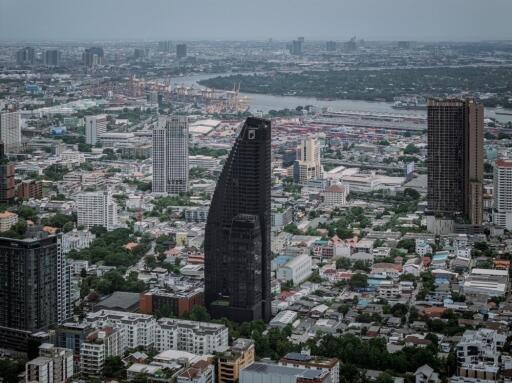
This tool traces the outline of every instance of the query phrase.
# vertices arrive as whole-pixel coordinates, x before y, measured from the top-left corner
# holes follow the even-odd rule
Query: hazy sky
[[[55,40],[110,40],[114,39],[133,40],[167,39],[176,40],[215,39],[288,39],[303,35],[307,39],[336,39],[343,40],[354,35],[360,38],[379,40],[409,39],[414,40],[465,40],[512,39],[512,0],[0,0],[0,40],[22,40],[26,41]]]

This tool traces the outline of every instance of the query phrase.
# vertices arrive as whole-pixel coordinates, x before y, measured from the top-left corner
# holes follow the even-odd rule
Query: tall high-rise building
[[[30,47],[26,47],[21,49],[16,52],[16,61],[18,65],[33,65],[35,61],[35,52],[34,48]]]
[[[88,67],[93,67],[101,65],[104,65],[105,61],[104,60],[104,52],[103,48],[99,47],[90,47],[92,48],[85,49],[83,56],[83,61],[85,66]]]
[[[99,140],[100,135],[107,132],[107,115],[97,115],[95,116],[85,116],[85,123],[86,143],[94,146]]]
[[[251,117],[246,120],[241,129],[222,171],[215,190],[208,216],[205,234],[205,302],[212,317],[218,318],[225,317],[238,322],[250,321],[260,319],[269,320],[271,299],[270,286],[270,249],[271,205],[270,200],[271,178],[271,121]]]
[[[19,112],[5,112],[0,114],[0,140],[4,142],[5,148],[5,152],[9,153],[12,152],[18,152],[21,148],[21,125],[20,116]]]
[[[69,318],[70,310],[69,277],[69,269],[61,252],[60,236],[48,236],[41,238],[28,238],[22,239],[0,238],[0,347],[20,351],[26,351],[26,341],[31,333],[47,329],[52,326]]]
[[[105,191],[85,192],[78,194],[76,199],[77,205],[77,225],[80,226],[82,225],[88,229],[95,226],[100,226],[105,228],[109,231],[116,229],[118,226],[117,205],[112,196],[111,192],[109,190]]]
[[[165,53],[169,53],[171,51],[172,47],[172,41],[166,40],[167,41],[162,41],[158,42],[158,51]]]
[[[164,116],[159,119],[158,124],[153,130],[153,178],[152,187],[154,193],[168,195],[176,195],[180,193],[184,193],[188,191],[189,164],[188,154],[189,138],[189,126],[187,117],[183,116]]]
[[[332,52],[336,51],[337,47],[337,45],[336,41],[327,41],[326,44],[326,49],[328,52]]]
[[[304,184],[311,180],[321,179],[323,175],[321,162],[320,149],[318,141],[315,137],[308,136],[308,137],[302,140],[296,152],[296,159],[294,163],[293,174],[294,182],[301,184]]]
[[[46,50],[43,54],[43,61],[44,65],[51,67],[56,67],[60,66],[61,54],[62,53],[58,50],[54,49],[50,50]]]
[[[494,186],[493,191],[494,195],[493,214],[492,212],[493,222],[496,226],[512,230],[512,160],[496,160],[494,167]]]
[[[187,45],[185,44],[177,44],[176,47],[176,55],[178,59],[185,58],[187,55]]]
[[[293,55],[302,55],[303,53],[303,48],[304,38],[300,38],[296,40],[293,40],[291,45],[290,48],[290,53]]]
[[[431,99],[428,103],[428,144],[427,167],[428,172],[427,213],[427,224],[429,231],[439,234],[453,231],[455,223],[475,225],[481,225],[483,217],[483,128],[484,110],[483,105],[476,102],[472,99]]]
[[[0,140],[0,203],[9,203],[13,201],[15,197],[15,166],[9,162],[5,155],[4,143]]]

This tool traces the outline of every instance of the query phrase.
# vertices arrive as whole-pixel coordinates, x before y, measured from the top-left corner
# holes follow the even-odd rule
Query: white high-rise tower
[[[315,137],[308,136],[307,138],[303,139],[300,145],[297,149],[296,156],[296,160],[294,164],[294,181],[300,184],[304,184],[311,180],[321,179],[323,177],[323,173],[321,163],[320,147],[318,141]]]
[[[101,135],[107,132],[107,115],[97,115],[95,116],[86,116],[85,121],[86,143],[94,146],[98,142]]]
[[[189,162],[188,156],[189,134],[188,120],[186,116],[164,116],[159,118],[158,125],[153,130],[153,193],[167,195],[176,195],[180,193],[188,192]]]
[[[19,112],[6,112],[0,114],[0,141],[4,142],[6,152],[18,152],[21,147],[21,129],[20,116]]]

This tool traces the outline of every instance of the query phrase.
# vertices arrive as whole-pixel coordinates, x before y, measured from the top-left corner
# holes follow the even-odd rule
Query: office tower
[[[250,321],[260,319],[269,320],[271,299],[270,286],[270,230],[271,146],[271,121],[257,118],[248,118],[243,125],[220,175],[211,204],[206,226],[205,237],[205,302],[212,317],[218,318],[225,317],[238,322]]]
[[[165,53],[169,53],[171,51],[172,47],[172,41],[162,41],[158,42],[158,51]]]
[[[33,65],[35,61],[35,52],[34,48],[28,47],[27,47],[20,49],[16,54],[16,61],[18,65]]]
[[[494,167],[494,174],[493,178],[494,182],[494,189],[493,222],[496,226],[512,230],[512,160],[496,160]]]
[[[397,44],[398,48],[403,49],[409,49],[410,47],[410,42],[408,41],[398,41]]]
[[[4,145],[2,141],[0,141],[0,203],[10,203],[14,200],[15,196],[15,166],[9,163],[8,159],[5,156],[5,152]]]
[[[153,130],[153,193],[168,195],[176,195],[180,193],[184,193],[188,191],[188,174],[189,170],[188,159],[189,133],[188,120],[185,116],[164,116],[159,119],[158,124]]]
[[[482,203],[483,159],[483,125],[484,111],[483,106],[471,99],[431,99],[428,103],[428,150],[427,161],[428,179],[427,206],[427,224],[429,231],[437,234],[453,232],[456,224],[469,224],[475,226],[481,225],[483,217]]]
[[[21,148],[21,127],[20,116],[19,112],[5,112],[0,114],[0,139],[4,144],[4,148],[6,153],[13,153],[18,152]]]
[[[133,58],[136,59],[141,59],[145,58],[146,54],[145,50],[140,48],[135,48],[134,51]]]
[[[322,179],[323,173],[321,163],[320,149],[319,144],[317,139],[313,137],[308,137],[303,139],[296,152],[296,158],[293,170],[294,182],[301,184],[304,184],[311,180]]]
[[[326,44],[326,50],[330,52],[332,52],[336,51],[337,47],[337,43],[334,41],[327,41]]]
[[[290,49],[290,53],[293,55],[302,55],[303,53],[303,46],[304,40],[302,37],[302,41],[299,37],[299,39],[292,41],[292,44]]]
[[[70,314],[63,309],[70,306],[68,291],[65,291],[69,274],[65,272],[66,264],[61,253],[60,240],[59,236],[49,236],[45,238],[28,238],[22,239],[0,238],[0,278],[2,282],[0,286],[0,348],[22,351],[26,351],[27,342],[31,333],[48,329]]]
[[[60,66],[60,64],[61,54],[59,50],[46,50],[43,55],[43,61],[44,65],[51,67],[56,67]]]
[[[176,55],[178,59],[185,58],[187,55],[187,45],[185,44],[177,44],[176,47]]]
[[[83,56],[83,61],[85,66],[88,67],[93,67],[101,65],[104,65],[105,61],[104,60],[104,53],[103,48],[99,47],[90,47],[92,48],[85,49]]]
[[[117,205],[112,196],[111,192],[109,191],[84,192],[79,194],[76,199],[77,205],[77,225],[86,227],[88,229],[95,226],[100,226],[105,228],[109,231],[113,230],[118,227]]]
[[[85,116],[86,143],[93,146],[97,144],[101,135],[102,134],[107,132],[107,115],[97,115],[95,116]]]

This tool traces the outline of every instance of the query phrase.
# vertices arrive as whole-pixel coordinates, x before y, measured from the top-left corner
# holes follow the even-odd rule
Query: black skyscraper
[[[41,330],[45,330],[69,317],[69,295],[69,275],[60,248],[57,236],[50,236],[42,239],[32,238],[18,239],[0,238],[0,348],[22,351],[26,351],[27,344],[30,334]]]
[[[258,319],[269,320],[271,299],[270,288],[270,201],[271,175],[271,121],[255,118],[248,118],[242,128],[221,173],[212,201],[208,217],[205,236],[205,301],[211,315],[216,318],[225,317],[238,322],[249,321]]]

